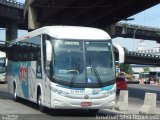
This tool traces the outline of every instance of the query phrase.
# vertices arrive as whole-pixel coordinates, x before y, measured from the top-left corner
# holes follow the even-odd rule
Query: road
[[[129,97],[129,101],[133,102],[131,103],[136,103],[137,105],[137,102],[140,104],[144,102],[145,93],[148,92],[152,93],[156,93],[157,95],[157,108],[160,108],[160,86],[147,84],[142,85],[138,84],[128,84]]]
[[[101,110],[95,115],[96,114],[91,114],[86,110],[60,110],[52,111],[48,110],[46,111],[48,112],[44,113],[39,112],[37,105],[31,102],[29,102],[25,100],[21,100],[18,102],[14,102],[13,97],[14,96],[10,94],[7,89],[7,84],[0,84],[0,120],[5,120],[5,117],[14,118],[17,120],[16,118],[18,118],[18,120],[42,120],[46,119],[59,120],[83,120],[95,120],[98,118],[95,116],[106,115],[111,114],[113,117],[121,113],[110,110]],[[144,88],[134,85],[129,85],[129,111],[128,113],[132,114],[136,114],[137,110],[137,108],[139,108],[143,105],[144,93],[148,87]],[[160,98],[158,94],[158,96],[157,107],[160,108]],[[160,92],[158,88],[155,88],[152,86],[155,91],[153,92]],[[149,89],[146,91],[150,91]]]
[[[5,120],[5,117],[12,117],[16,119],[18,116],[18,120],[46,120],[44,119],[49,120],[49,119],[56,120],[83,120],[95,120],[97,115],[108,114],[111,114],[114,115],[118,113],[114,112],[109,111],[111,110],[105,111],[107,110],[102,110],[96,115],[94,114],[90,114],[89,111],[85,110],[60,110],[52,111],[48,110],[46,111],[48,112],[44,113],[39,112],[38,107],[37,105],[31,102],[24,100],[23,99],[17,102],[16,103],[13,99],[13,95],[9,93],[7,88],[7,84],[0,84],[0,120],[4,117],[4,120]]]

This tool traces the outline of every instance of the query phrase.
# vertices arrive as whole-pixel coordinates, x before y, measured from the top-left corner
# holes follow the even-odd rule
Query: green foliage
[[[120,70],[123,71],[128,74],[132,74],[133,72],[132,68],[130,64],[120,64]]]
[[[144,67],[143,69],[144,73],[149,73],[150,71],[151,70],[147,67]]]

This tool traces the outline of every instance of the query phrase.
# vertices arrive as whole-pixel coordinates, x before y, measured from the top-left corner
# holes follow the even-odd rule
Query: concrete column
[[[10,41],[17,38],[18,32],[18,25],[15,21],[15,23],[13,22],[11,22],[7,24],[6,27],[6,41]]]
[[[121,90],[120,93],[119,100],[116,104],[115,106],[115,110],[123,111],[127,111],[128,109],[128,91],[124,90]]]
[[[107,31],[110,36],[115,36],[116,32],[115,34],[116,30],[115,29],[115,24],[113,24],[111,25],[106,27],[106,33]]]
[[[155,114],[156,112],[156,106],[157,94],[155,93],[145,93],[145,97],[143,106],[140,108],[139,113],[140,114]]]
[[[28,14],[28,29],[32,29],[31,30],[39,28],[40,25],[39,24],[37,21],[37,9],[32,7],[29,7]]]

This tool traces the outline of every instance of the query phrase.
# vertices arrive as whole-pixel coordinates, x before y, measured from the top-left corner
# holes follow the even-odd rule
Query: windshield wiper
[[[101,80],[100,76],[95,66],[92,63],[89,55],[89,63],[90,63],[91,69],[92,70],[93,67],[94,74],[100,85],[101,88],[104,85],[102,84],[102,80]],[[92,71],[91,72],[92,72]]]
[[[75,82],[76,78],[78,73],[77,74],[73,74],[72,79],[71,77],[71,82],[70,87],[72,87],[74,82]],[[80,65],[80,56],[77,63],[77,67],[75,69],[79,71]]]

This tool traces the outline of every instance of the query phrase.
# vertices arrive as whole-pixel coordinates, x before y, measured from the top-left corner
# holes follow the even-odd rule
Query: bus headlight
[[[103,92],[102,94],[106,97],[113,95],[116,93],[116,89],[111,89],[113,90]]]

